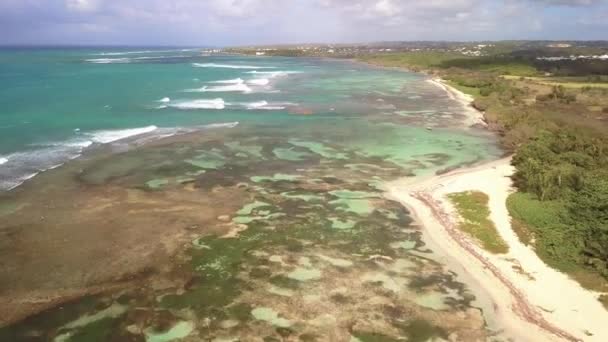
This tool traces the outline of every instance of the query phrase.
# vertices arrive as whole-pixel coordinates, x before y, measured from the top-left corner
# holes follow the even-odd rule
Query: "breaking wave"
[[[217,86],[204,86],[200,88],[185,90],[188,92],[236,92],[249,93],[253,90],[246,84],[244,80],[238,78],[238,79],[210,82],[217,84],[222,84]]]
[[[194,68],[195,67],[206,68],[219,68],[240,69],[273,69],[277,67],[269,66],[261,66],[243,65],[229,64],[207,63],[193,63]]]
[[[128,144],[143,144],[149,141],[180,134],[198,131],[203,129],[218,128],[231,128],[237,126],[239,122],[230,122],[185,128],[181,127],[173,128],[161,128],[152,125],[144,127],[118,130],[104,130],[82,133],[75,129],[76,137],[63,142],[52,142],[34,145],[32,149],[14,153],[0,158],[0,191],[13,190],[27,180],[42,172],[61,166],[66,162],[78,157],[91,146],[112,143],[117,143],[128,140]]]
[[[187,110],[198,109],[214,109],[219,110],[224,109],[226,105],[223,99],[218,98],[216,99],[204,99],[184,101],[180,101],[173,103],[168,104],[167,106],[179,109]]]
[[[130,58],[98,58],[96,59],[86,59],[85,61],[90,63],[99,64],[116,64],[114,63],[122,64],[131,63],[132,59]]]
[[[180,51],[178,52],[198,51],[200,49],[175,49],[171,50],[149,50],[135,51],[113,52],[106,52],[96,53],[92,55],[105,56],[118,56],[123,55],[138,54],[157,53],[176,52]]]

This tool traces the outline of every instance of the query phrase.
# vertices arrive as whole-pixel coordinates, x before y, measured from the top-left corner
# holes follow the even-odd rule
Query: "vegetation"
[[[402,67],[435,75],[447,80],[450,84],[475,98],[474,107],[484,111],[489,127],[500,133],[503,147],[514,154],[513,164],[516,169],[514,180],[519,192],[509,198],[508,205],[514,219],[514,229],[522,241],[533,246],[541,258],[554,267],[567,272],[586,286],[607,290],[608,268],[608,111],[608,60],[564,60],[554,61],[540,60],[535,57],[559,52],[542,50],[517,50],[505,48],[495,54],[478,57],[463,56],[450,52],[419,52],[368,56],[361,59],[374,64]],[[570,49],[566,55],[578,53]]]
[[[508,252],[508,246],[504,240],[499,235],[493,222],[490,218],[490,211],[488,205],[489,198],[485,193],[474,191],[455,193],[447,195],[456,208],[462,220],[460,228],[468,234],[480,242],[483,248],[492,253],[499,254]]]
[[[599,300],[604,306],[607,310],[608,308],[608,295],[607,295],[603,294],[605,295],[600,295]]]

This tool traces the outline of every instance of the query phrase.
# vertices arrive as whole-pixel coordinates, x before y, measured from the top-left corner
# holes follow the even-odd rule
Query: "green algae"
[[[312,152],[321,156],[325,158],[332,159],[346,159],[348,158],[347,154],[340,152],[336,151],[336,150],[321,143],[313,141],[306,141],[294,139],[290,139],[289,143],[295,146],[306,148]]]
[[[181,294],[170,294],[163,296],[160,303],[162,307],[172,309],[192,309],[200,315],[205,315],[219,307],[223,307],[233,302],[234,298],[240,293],[241,281],[236,277],[245,258],[244,256],[251,247],[250,243],[241,239],[223,239],[213,236],[199,238],[198,243],[206,247],[202,249],[193,248],[189,252],[193,271],[196,276],[196,281],[192,282],[188,291]]]
[[[164,186],[169,184],[169,181],[166,179],[154,179],[147,182],[146,181],[146,186],[152,189],[158,189]]]
[[[358,341],[361,342],[396,342],[400,341],[400,339],[396,339],[389,336],[378,333],[366,332],[355,332],[353,337],[351,337],[350,342]]]
[[[20,210],[26,206],[28,205],[24,203],[18,203],[6,201],[2,201],[1,203],[0,201],[0,216],[4,216],[12,214],[19,211]]]
[[[415,319],[404,325],[400,324],[395,325],[407,339],[408,342],[425,342],[433,340],[437,338],[445,340],[449,337],[443,329],[437,327],[425,320],[419,319]],[[403,337],[397,338],[374,332],[353,332],[350,341],[373,342],[391,342],[404,341]]]
[[[269,323],[277,327],[286,328],[291,327],[293,323],[288,320],[284,318],[279,317],[279,314],[274,310],[270,308],[261,307],[259,308],[255,308],[251,313],[253,317],[257,320],[264,321]]]
[[[75,330],[63,333],[55,337],[54,342],[76,342],[80,341],[93,342],[103,342],[111,340],[111,337],[116,326],[116,319],[109,317],[103,318],[90,323]]]
[[[448,334],[444,330],[436,326],[425,320],[421,319],[415,319],[408,324],[404,327],[402,329],[408,338],[408,341],[415,342],[423,342],[431,340],[433,338],[437,338],[448,339]]]
[[[207,245],[203,242],[203,238],[197,238],[192,241],[192,245],[197,249],[210,249],[211,247]]]
[[[298,289],[300,284],[298,280],[292,279],[284,275],[278,275],[270,278],[269,281],[272,284],[278,287],[284,288],[291,289],[293,290]]]
[[[126,313],[128,307],[116,303],[98,312],[86,314],[72,321],[65,324],[58,329],[61,333],[55,337],[54,342],[87,341],[98,341],[100,342],[108,340],[111,335],[117,319]]]
[[[194,324],[191,322],[183,321],[176,324],[166,332],[159,332],[147,331],[145,332],[146,338],[146,342],[168,342],[184,338],[188,336],[192,333],[194,329]]]
[[[305,152],[301,152],[296,150],[293,148],[274,148],[273,150],[273,154],[279,159],[289,161],[301,161],[305,159],[310,156],[310,154]]]
[[[107,160],[102,160],[83,170],[79,177],[83,182],[90,184],[99,185],[107,183],[109,180],[128,175],[137,170],[144,169],[146,164],[145,157],[131,154],[116,155],[112,158],[112,162],[107,162]]]
[[[256,182],[254,183],[269,182],[273,182],[286,181],[293,182],[298,180],[298,179],[302,177],[298,175],[294,175],[277,173],[272,176],[266,177],[268,176],[256,176],[250,177],[251,181]]]

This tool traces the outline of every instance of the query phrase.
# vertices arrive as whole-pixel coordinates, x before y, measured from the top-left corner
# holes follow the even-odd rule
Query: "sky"
[[[0,0],[0,45],[154,45],[223,46],[289,43],[350,43],[379,41],[444,40],[460,41],[520,39],[575,40],[608,40],[608,0]]]

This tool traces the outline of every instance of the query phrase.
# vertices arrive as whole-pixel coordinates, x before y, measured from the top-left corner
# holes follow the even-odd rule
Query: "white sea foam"
[[[117,56],[124,55],[137,54],[158,53],[175,52],[179,51],[181,52],[196,51],[199,49],[174,49],[172,50],[149,50],[135,51],[113,52],[103,52],[94,54],[92,55],[111,56]]]
[[[240,122],[229,122],[227,123],[223,123],[209,124],[202,127],[204,128],[232,128],[236,127],[239,123]]]
[[[95,59],[86,59],[86,62],[97,64],[113,64],[117,63],[122,64],[131,63],[132,59],[130,58],[99,58]]]
[[[271,78],[282,77],[287,76],[291,74],[299,74],[303,72],[297,71],[264,71],[252,70],[254,71],[249,71],[245,73],[252,74],[258,74],[266,76]]]
[[[236,78],[238,79],[222,80],[214,81],[208,83],[223,84],[239,84],[244,82],[244,80],[240,78]]]
[[[164,103],[168,103],[172,100],[168,97],[165,97],[160,100],[159,101],[159,102]]]
[[[269,84],[270,82],[270,80],[266,78],[261,78],[257,79],[254,79],[247,81],[248,84],[260,86],[265,86]]]
[[[113,142],[127,138],[147,133],[149,133],[158,129],[158,127],[153,125],[137,128],[118,130],[109,130],[97,131],[85,134],[90,137],[93,142],[98,143],[106,144],[107,143]]]
[[[136,60],[140,60],[159,59],[178,58],[189,58],[192,56],[186,55],[163,55],[161,56],[150,56],[134,57],[131,59]]]
[[[242,80],[239,82],[230,84],[229,82],[224,85],[216,86],[204,86],[200,88],[185,90],[188,92],[236,92],[249,93],[253,90]]]
[[[0,157],[0,165],[4,164],[8,162],[8,158],[2,157]]]
[[[220,110],[225,108],[225,103],[223,99],[219,98],[215,99],[204,99],[185,101],[181,101],[169,104],[169,106],[174,108],[187,110],[190,109],[215,109]]]
[[[266,101],[260,101],[256,102],[253,102],[246,104],[247,108],[251,109],[255,109],[263,107],[268,105],[268,102]]]
[[[276,67],[268,66],[263,66],[241,65],[228,64],[208,63],[193,63],[194,68],[195,67],[206,68],[219,68],[240,69],[273,69]]]
[[[274,102],[270,103],[266,101],[255,101],[257,102],[244,103],[242,104],[246,109],[251,110],[282,110],[287,108],[288,106],[292,106],[296,105],[296,104],[288,102]]]

